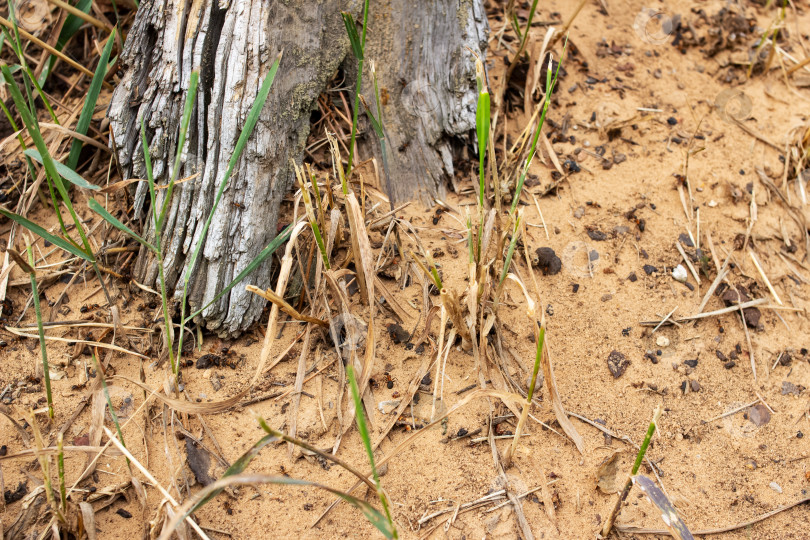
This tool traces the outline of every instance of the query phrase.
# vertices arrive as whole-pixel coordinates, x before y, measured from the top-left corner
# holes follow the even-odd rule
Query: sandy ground
[[[547,152],[533,165],[530,191],[537,195],[542,218],[530,197],[525,199],[529,251],[550,246],[562,260],[562,272],[549,276],[535,270],[547,316],[548,340],[563,407],[608,429],[613,437],[574,417],[573,422],[586,443],[583,454],[562,434],[544,389],[532,415],[554,431],[532,420],[508,475],[511,489],[520,494],[546,484],[556,509],[551,520],[538,490],[522,501],[526,517],[537,538],[593,538],[616,500],[595,487],[599,465],[617,451],[621,471],[629,470],[640,443],[656,406],[663,410],[656,434],[641,473],[658,479],[691,531],[737,525],[808,497],[810,470],[808,295],[810,269],[802,230],[757,173],[760,168],[789,200],[794,213],[810,218],[795,181],[783,185],[784,148],[798,139],[793,129],[810,124],[810,90],[798,84],[801,72],[787,85],[781,67],[746,78],[745,68],[732,64],[771,22],[777,11],[743,1],[741,12],[754,30],[729,41],[728,28],[717,38],[711,22],[726,1],[652,2],[610,0],[588,2],[570,29],[570,50],[545,129],[566,174],[557,184]],[[402,538],[514,538],[521,534],[512,507],[490,504],[454,515],[454,509],[502,487],[486,440],[488,417],[510,414],[500,402],[481,399],[471,403],[389,460],[381,476]],[[179,422],[208,449],[231,464],[263,435],[253,415],[263,416],[274,428],[287,429],[290,394],[205,417],[205,430],[197,417],[178,418],[154,404],[142,415],[143,392],[125,380],[112,378],[110,392],[120,420],[133,419],[123,430],[128,447],[163,486],[195,484]],[[211,538],[320,537],[374,537],[376,532],[355,509],[343,503],[310,529],[334,497],[314,488],[267,485],[220,496],[197,513],[199,524],[219,530]],[[469,194],[447,196],[448,210],[434,223],[436,209],[409,207],[401,211],[441,266],[446,288],[465,289],[466,249],[459,220],[475,199]],[[209,335],[190,360],[228,348],[233,367],[185,368],[185,389],[190,399],[221,400],[242,390],[258,365],[263,327],[227,344]],[[654,330],[640,322],[695,314],[717,272],[708,247],[710,235],[720,264],[729,256],[731,284],[744,286],[751,299],[767,299],[747,338],[738,311]],[[318,448],[331,448],[337,435],[337,371],[333,365],[305,384],[298,415],[298,435]],[[41,383],[30,381],[39,353],[37,341],[2,332],[0,387],[18,410],[44,405]],[[376,402],[393,400],[406,389],[429,352],[398,343],[380,328],[373,374]],[[355,481],[345,470],[308,456],[290,461],[286,445],[269,445],[251,464],[249,471],[303,478],[347,490]],[[57,428],[67,420],[86,393],[87,371],[95,369],[89,355],[55,342],[48,351],[61,379],[54,381]],[[510,288],[501,312],[503,348],[512,378],[524,384],[535,353],[519,290]],[[141,537],[163,496],[151,486],[143,508],[131,489],[95,516],[100,538]],[[718,538],[810,538],[810,514],[805,504]],[[455,347],[449,353],[441,410],[454,406],[476,380],[473,357]],[[117,283],[123,323],[150,328],[160,309],[151,294]],[[810,6],[801,0],[787,10],[785,51],[796,59],[805,59]],[[104,319],[91,306],[104,300],[93,281],[71,285],[64,319]],[[42,480],[36,460],[31,456],[0,460],[5,490],[14,490],[22,481],[30,492]],[[301,351],[300,340],[261,382],[253,396],[291,389]],[[657,511],[633,489],[617,523],[659,529],[663,527]],[[165,374],[129,354],[104,355],[109,373],[137,379],[141,367],[153,387]],[[672,268],[684,262],[675,245],[680,241],[688,255],[698,247],[707,255],[708,276],[688,277],[689,287],[672,279]],[[124,459],[104,457],[83,490],[125,483],[129,477]],[[494,88],[511,54],[497,38],[503,23],[493,10],[489,63]],[[511,145],[526,122],[522,97],[509,92],[508,141]],[[341,443],[338,456],[362,469],[368,465],[355,429]],[[690,23],[697,36],[673,27],[642,24],[648,3],[668,18],[679,13],[684,29]],[[88,406],[65,433],[66,444],[86,444],[92,417]],[[540,22],[568,20],[575,1],[541,2]],[[6,420],[0,421],[0,441],[11,455],[26,447]],[[280,355],[302,331],[301,323],[284,324],[272,356]],[[687,155],[694,215],[687,215],[678,187]],[[423,423],[430,415],[431,395],[419,392],[420,401],[403,420]],[[396,296],[422,311],[422,287],[417,279]],[[410,433],[398,426],[377,450],[379,461]],[[69,482],[85,465],[85,454],[69,453],[65,463]],[[630,361],[623,374],[614,378],[607,361],[614,350]],[[304,359],[308,367],[332,360],[324,343]],[[128,340],[142,351],[157,336],[131,330]],[[0,515],[6,529],[22,509],[19,502],[7,504]],[[754,199],[758,216],[745,249],[741,249]],[[14,287],[10,296],[17,310],[25,304],[28,288]],[[46,298],[53,301],[67,285],[59,282],[45,287]],[[748,252],[753,250],[774,289],[771,293]],[[536,51],[546,26],[536,26],[529,51]],[[703,311],[710,312],[726,306],[713,294]],[[50,334],[75,338],[87,330],[52,330]],[[372,436],[388,417],[374,410]],[[217,478],[225,467],[211,457],[210,475]],[[514,417],[498,427],[497,434],[513,432]],[[448,508],[449,512],[420,525],[420,518]],[[383,312],[376,320],[383,327],[397,321]],[[51,443],[57,430],[39,422]],[[512,82],[523,87],[526,73],[517,71]],[[451,441],[455,435],[480,429],[480,434]],[[379,246],[385,232],[375,231],[370,240]],[[501,454],[511,441],[495,442]],[[34,321],[30,309],[22,323]]]

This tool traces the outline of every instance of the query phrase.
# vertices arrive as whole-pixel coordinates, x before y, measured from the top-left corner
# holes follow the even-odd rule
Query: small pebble
[[[601,299],[602,302],[606,302],[612,299],[612,294],[609,294],[609,293],[602,296]]]
[[[669,346],[670,344],[670,340],[666,336],[660,335],[656,340],[656,344],[660,347],[665,348]]]
[[[697,380],[691,380],[690,383],[691,388],[692,392],[698,392],[701,390],[701,386]]]
[[[672,274],[673,279],[682,283],[686,282],[688,277],[686,269],[680,264],[673,269]]]
[[[735,363],[732,359],[724,364],[724,368],[728,370],[736,366],[736,361]]]
[[[676,125],[677,123],[677,119],[673,117],[669,117],[667,120],[667,123],[672,126]]]
[[[696,367],[698,364],[698,360],[696,359],[692,359],[684,361],[684,364],[692,368],[696,368]]]
[[[769,487],[779,494],[781,494],[783,491],[781,487],[778,483],[774,482],[769,483]]]
[[[657,272],[657,268],[654,266],[648,264],[643,266],[643,269],[647,275],[650,275],[656,272]]]
[[[638,278],[635,272],[632,272],[628,277],[627,279],[631,282],[636,282]]]

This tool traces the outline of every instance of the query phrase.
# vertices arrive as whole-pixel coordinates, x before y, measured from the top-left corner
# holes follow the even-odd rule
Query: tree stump
[[[301,163],[312,111],[318,97],[345,60],[346,73],[357,73],[340,10],[360,16],[363,3],[357,0],[143,0],[120,57],[124,76],[114,92],[109,112],[117,156],[125,177],[146,178],[139,126],[145,124],[156,183],[166,182],[174,159],[190,73],[199,69],[200,85],[182,160],[181,177],[198,176],[176,188],[161,241],[166,251],[164,263],[167,286],[180,299],[184,271],[190,271],[189,300],[192,310],[204,305],[231,282],[277,234],[278,207],[295,180],[290,160]],[[387,189],[394,201],[417,196],[425,201],[443,193],[444,185],[453,174],[452,139],[474,135],[476,95],[474,58],[470,50],[483,56],[488,32],[482,0],[421,0],[417,2],[371,0],[365,63],[374,62],[387,98],[384,108],[390,173]],[[187,267],[250,107],[276,55],[284,51],[276,78],[255,130],[232,175],[213,220],[195,268]],[[246,292],[242,284],[207,309],[198,322],[222,336],[236,335],[248,328],[262,312],[264,300]],[[140,251],[133,278],[149,286],[157,286],[158,270],[155,258],[144,250]],[[147,186],[141,181],[135,193],[136,218],[143,219],[145,236],[154,239],[153,225],[147,219]],[[245,282],[264,288],[270,286],[270,260],[265,261]],[[359,152],[379,156],[380,148],[372,136]],[[364,74],[363,94],[373,96],[367,68]]]

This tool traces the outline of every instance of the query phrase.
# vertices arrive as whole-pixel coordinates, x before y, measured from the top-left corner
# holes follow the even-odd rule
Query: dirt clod
[[[556,254],[552,248],[548,247],[541,247],[536,250],[536,254],[537,256],[535,264],[538,268],[540,268],[544,275],[554,275],[560,272],[562,266],[561,259]]]
[[[763,403],[759,403],[748,409],[748,418],[751,423],[758,427],[765,425],[771,421],[771,414],[767,407]]]
[[[613,350],[609,355],[607,361],[608,367],[614,378],[618,378],[622,376],[631,362],[625,355],[620,352]]]

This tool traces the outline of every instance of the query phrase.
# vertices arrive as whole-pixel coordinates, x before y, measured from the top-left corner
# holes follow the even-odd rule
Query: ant
[[[387,372],[384,373],[384,378],[386,382],[386,386],[388,389],[392,389],[396,380]]]

